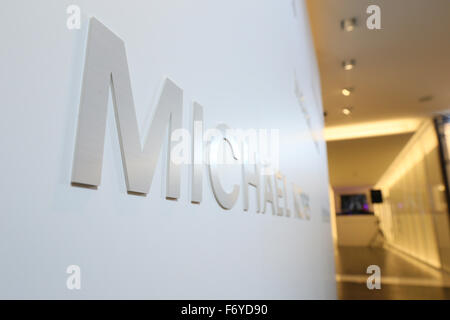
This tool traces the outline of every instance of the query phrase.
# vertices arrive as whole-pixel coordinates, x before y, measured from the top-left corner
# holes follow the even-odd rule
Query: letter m
[[[96,186],[100,185],[101,177],[109,92],[110,86],[112,95],[124,171],[128,191],[147,194],[150,189],[158,159],[165,138],[168,133],[166,198],[179,198],[180,188],[179,184],[180,174],[179,165],[171,161],[171,135],[174,130],[181,128],[182,116],[182,90],[171,81],[166,79],[153,115],[152,121],[145,140],[142,147],[135,110],[124,42],[95,18],[91,18],[90,22],[82,88],[72,176],[72,183]]]

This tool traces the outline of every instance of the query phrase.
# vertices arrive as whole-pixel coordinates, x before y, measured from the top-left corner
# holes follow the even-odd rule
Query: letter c
[[[240,186],[236,184],[233,185],[233,190],[229,193],[224,190],[220,182],[219,176],[218,159],[220,144],[225,142],[231,149],[232,154],[234,159],[238,160],[237,159],[235,150],[239,150],[237,144],[234,139],[227,136],[226,131],[229,127],[225,124],[217,125],[217,129],[222,133],[222,136],[214,136],[211,141],[208,150],[209,154],[208,155],[208,163],[210,178],[212,188],[215,198],[218,203],[223,209],[230,210],[235,204],[237,200],[240,190]]]

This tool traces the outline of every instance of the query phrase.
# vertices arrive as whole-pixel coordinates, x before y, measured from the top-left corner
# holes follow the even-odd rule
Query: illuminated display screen
[[[364,194],[355,194],[353,195],[341,195],[341,214],[365,214],[370,213],[366,195]]]

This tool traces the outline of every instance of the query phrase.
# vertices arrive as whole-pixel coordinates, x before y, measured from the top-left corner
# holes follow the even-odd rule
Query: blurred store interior
[[[450,42],[448,36],[450,29],[450,0],[425,1],[421,0],[372,1],[362,0],[307,0],[308,9],[321,76],[330,181],[333,235],[335,243],[336,273],[338,297],[342,299],[450,299],[450,227],[449,223],[450,133]],[[367,286],[369,265],[379,265],[381,273],[381,289],[369,290]],[[380,8],[381,29],[369,29],[367,20],[371,16],[367,8],[374,3]]]

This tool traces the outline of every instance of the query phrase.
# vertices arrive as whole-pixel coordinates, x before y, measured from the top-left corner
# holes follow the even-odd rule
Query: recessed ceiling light
[[[342,113],[347,116],[348,116],[352,113],[352,109],[351,107],[347,107],[342,109]]]
[[[353,92],[353,88],[344,88],[343,90],[342,88],[342,93],[344,96],[348,96]]]
[[[348,71],[353,69],[355,65],[356,61],[353,59],[349,60],[347,60],[342,62],[342,67],[343,65],[344,70]]]
[[[357,22],[357,19],[353,17],[354,18],[351,18],[345,19],[341,21],[341,29],[347,32],[349,32],[353,31],[356,26]]]

